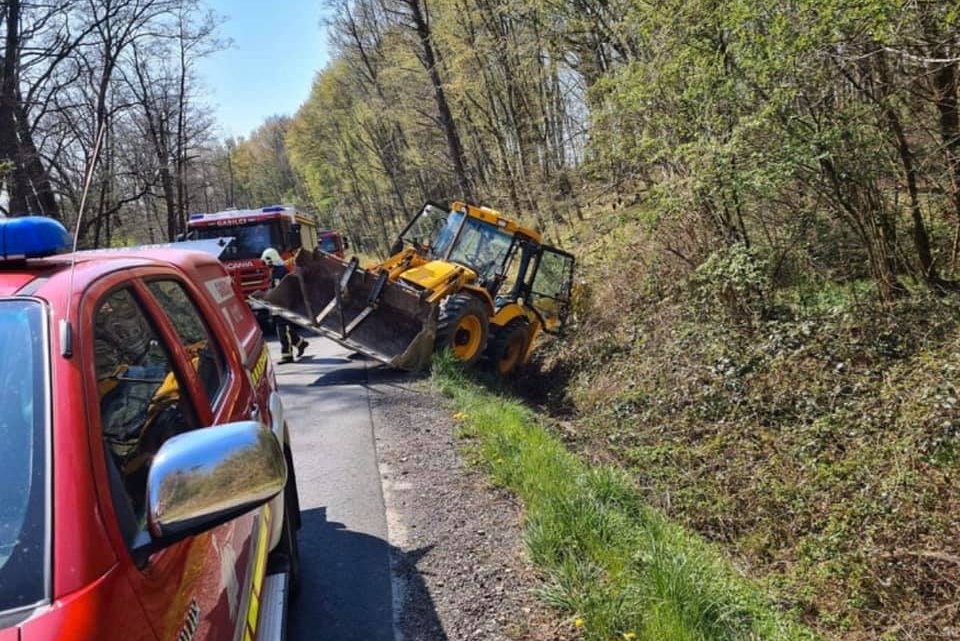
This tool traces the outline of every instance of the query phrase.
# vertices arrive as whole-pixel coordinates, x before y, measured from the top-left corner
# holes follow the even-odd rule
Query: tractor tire
[[[461,293],[449,296],[441,303],[437,327],[435,350],[449,349],[457,359],[468,365],[473,365],[482,357],[487,347],[489,332],[489,321],[487,309],[481,300],[472,295]]]
[[[515,372],[523,362],[524,353],[529,340],[530,330],[529,324],[525,319],[516,318],[503,327],[494,330],[486,354],[487,365],[501,376],[508,376]]]

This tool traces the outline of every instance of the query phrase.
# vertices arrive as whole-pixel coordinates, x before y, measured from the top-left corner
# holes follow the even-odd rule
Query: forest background
[[[79,230],[86,247],[165,241],[183,232],[189,213],[290,203],[317,214],[324,225],[346,231],[359,251],[383,256],[400,225],[426,201],[466,198],[523,218],[580,259],[576,325],[569,341],[553,345],[517,388],[580,453],[630,470],[649,503],[717,544],[782,607],[830,638],[957,638],[960,622],[960,553],[956,483],[960,450],[958,303],[960,290],[960,5],[949,1],[836,0],[332,0],[325,7],[331,56],[296,115],[272,117],[248,137],[218,140],[197,63],[223,46],[219,19],[198,0],[4,0],[0,17],[5,38],[0,73],[0,154],[6,214],[40,213],[75,225],[84,174],[93,176],[88,212]]]

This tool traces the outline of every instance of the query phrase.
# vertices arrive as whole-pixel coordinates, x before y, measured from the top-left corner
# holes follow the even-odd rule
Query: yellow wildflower
[[[574,624],[575,628],[579,629],[585,626],[585,622],[584,618],[579,617],[574,620]]]
[[[622,634],[624,641],[634,641],[637,637],[636,633],[631,631],[627,632],[626,632]]]
[[[460,421],[466,420],[467,416],[464,412],[458,412],[453,415],[453,419]]]

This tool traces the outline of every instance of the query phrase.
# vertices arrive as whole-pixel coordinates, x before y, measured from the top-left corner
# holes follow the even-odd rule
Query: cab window
[[[543,247],[542,255],[538,264],[532,287],[530,304],[540,312],[545,322],[544,330],[549,332],[558,331],[563,325],[569,312],[573,267],[573,256],[549,247]]]
[[[335,253],[339,250],[336,238],[333,236],[323,236],[320,240],[320,247],[322,251],[329,253]]]
[[[469,217],[463,228],[449,257],[451,261],[465,265],[476,271],[480,279],[485,281],[491,279],[501,267],[513,241],[512,236],[499,228],[476,218]],[[438,239],[437,253],[441,245],[446,246],[455,239],[446,234],[450,229],[449,225]]]
[[[536,268],[536,259],[540,246],[520,236],[516,236],[505,260],[500,275],[502,281],[497,282],[497,290],[491,293],[496,295],[496,305],[498,309],[507,302],[513,302],[528,295]]]
[[[182,392],[183,387],[173,367],[169,352],[130,290],[124,289],[111,294],[97,306],[94,326],[95,366],[103,438],[115,507],[125,539],[132,545],[140,533],[145,532],[147,474],[154,456],[167,439],[198,426]]]
[[[288,241],[283,234],[279,221],[270,221],[258,223],[242,223],[201,227],[196,229],[196,239],[213,239],[229,237],[233,239],[223,252],[221,258],[225,260],[240,260],[259,259],[264,249],[273,247],[279,250],[284,249]]]
[[[197,308],[189,297],[181,284],[172,280],[161,280],[148,283],[148,287],[169,319],[193,365],[210,402],[214,405],[226,381],[223,351],[212,335]]]

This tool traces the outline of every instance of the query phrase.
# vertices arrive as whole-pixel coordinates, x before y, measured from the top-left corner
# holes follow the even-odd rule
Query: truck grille
[[[269,289],[270,283],[270,270],[266,268],[250,268],[235,271],[233,275],[235,282],[239,284],[241,291],[246,295],[262,291]]]

